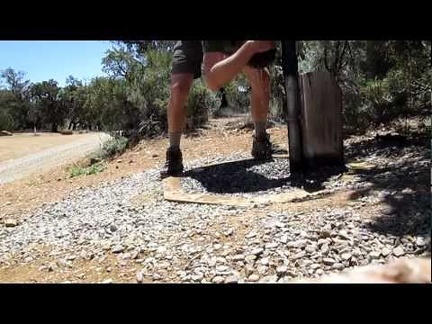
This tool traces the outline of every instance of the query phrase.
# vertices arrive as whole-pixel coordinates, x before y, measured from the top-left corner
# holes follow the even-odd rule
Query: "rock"
[[[385,258],[386,257],[392,253],[391,249],[390,249],[386,247],[384,247],[381,251],[381,256],[382,254]]]
[[[245,258],[244,254],[238,254],[234,256],[233,255],[232,259],[234,262],[241,261],[243,261]]]
[[[161,262],[157,262],[156,265],[157,267],[161,269],[165,269],[169,267],[170,265],[171,264],[167,261],[159,261]]]
[[[220,265],[216,267],[216,271],[221,273],[229,271],[230,267],[229,269],[229,266],[224,265]]]
[[[254,231],[249,232],[245,237],[248,238],[252,238],[258,235],[258,233]]]
[[[260,260],[260,263],[263,265],[267,266],[269,263],[269,259],[268,258],[264,258]]]
[[[255,269],[254,267],[250,265],[246,265],[245,270],[244,268],[245,276],[248,277],[253,274],[253,273]]]
[[[255,282],[259,281],[260,277],[258,274],[252,274],[248,277],[248,281],[251,282]]]
[[[221,263],[223,264],[227,263],[227,261],[225,257],[216,257],[216,261],[217,263]]]
[[[381,254],[381,253],[377,251],[373,251],[369,253],[369,257],[373,260],[374,259],[379,259],[379,258]]]
[[[153,257],[146,257],[148,258],[144,259],[143,263],[146,264],[150,264],[155,262],[155,258]]]
[[[324,270],[320,268],[316,270],[315,273],[315,274],[320,275],[322,275],[324,272]]]
[[[113,232],[117,231],[117,229],[116,225],[112,224],[112,226],[111,224],[109,228],[111,232]]]
[[[304,247],[307,243],[307,241],[305,240],[298,240],[296,241],[289,242],[285,245],[289,248],[300,248]]]
[[[325,239],[319,239],[317,243],[317,245],[319,248],[323,246],[321,245],[327,244],[328,241]]]
[[[328,258],[323,258],[323,264],[327,265],[331,265],[330,266],[334,264],[336,261],[332,258],[330,258],[326,257]]]
[[[288,270],[286,274],[287,277],[289,277],[293,278],[297,276],[297,275],[296,271],[292,270]]]
[[[263,275],[267,273],[268,269],[268,267],[263,265],[261,265],[257,267],[257,272],[261,275]]]
[[[201,281],[203,279],[204,275],[200,272],[198,273],[196,273],[191,276],[191,279],[194,281]]]
[[[245,257],[245,261],[248,263],[254,263],[254,262],[256,259],[257,258],[256,255],[248,255]]]
[[[305,251],[305,252],[310,253],[311,253],[315,252],[316,248],[315,246],[310,245],[306,246]]]
[[[143,272],[142,271],[138,271],[136,274],[136,280],[138,283],[142,283],[144,278]]]
[[[262,248],[256,248],[252,250],[251,253],[253,255],[254,255],[258,256],[264,252],[264,249]]]
[[[319,268],[322,266],[320,264],[314,263],[315,264],[311,264],[310,267],[313,271],[314,270]]]
[[[101,282],[104,284],[109,284],[113,282],[114,281],[110,278],[107,279]]]
[[[333,269],[340,270],[345,268],[345,267],[342,263],[337,262],[336,264],[335,262],[332,266]]]
[[[230,276],[225,279],[225,283],[228,284],[237,283],[238,281],[238,277],[236,276]]]
[[[306,252],[304,251],[302,251],[292,256],[292,260],[295,260],[303,258],[306,254]]]
[[[273,249],[277,247],[278,247],[279,244],[274,242],[270,243],[267,243],[265,246],[266,249]]]
[[[284,244],[286,244],[288,241],[288,236],[286,235],[282,235],[280,239],[280,242]]]
[[[125,249],[126,248],[120,245],[117,245],[115,246],[111,249],[112,254],[113,253],[120,253],[124,251]]]
[[[340,230],[338,234],[341,237],[347,240],[351,240],[351,238],[348,234],[346,230]]]
[[[228,229],[224,232],[225,237],[226,236],[231,236],[232,235],[234,231],[233,228],[230,228]]]
[[[278,277],[274,275],[268,275],[270,276],[265,276],[260,279],[259,282],[262,283],[276,283],[278,279]]]
[[[322,254],[328,254],[329,250],[329,246],[326,242],[326,244],[324,244],[321,246],[321,250],[320,248]]]
[[[7,219],[4,221],[4,225],[7,227],[14,227],[18,225],[18,222],[14,219]]]
[[[378,194],[378,198],[382,199],[383,200],[387,198],[387,197],[391,195],[391,192],[390,191],[385,189],[385,190],[380,191]]]
[[[319,232],[319,236],[322,238],[326,238],[331,237],[332,233],[330,230],[323,229],[323,230]]]
[[[218,284],[224,283],[225,279],[221,276],[215,276],[212,280],[213,283]]]
[[[217,263],[217,257],[213,257],[215,256],[211,257],[207,260],[207,263],[209,267],[214,267]]]
[[[217,250],[221,248],[223,246],[221,244],[217,243],[212,247],[216,250]]]
[[[405,251],[402,246],[399,246],[393,249],[393,254],[397,257],[399,257],[405,255]]]
[[[154,249],[156,251],[158,247],[158,244],[154,242],[151,242],[147,244],[147,248],[152,249]]]
[[[422,247],[426,245],[426,242],[424,238],[422,237],[417,237],[415,241],[415,244],[420,247]]]
[[[37,269],[40,271],[44,271],[48,269],[48,266],[44,265],[42,266],[41,266]]]
[[[276,268],[276,272],[278,276],[284,276],[288,270],[287,266],[279,266]]]
[[[348,261],[352,256],[351,253],[345,252],[347,253],[342,253],[341,256],[342,260]]]
[[[163,254],[168,250],[163,246],[161,246],[157,248],[156,253]]]

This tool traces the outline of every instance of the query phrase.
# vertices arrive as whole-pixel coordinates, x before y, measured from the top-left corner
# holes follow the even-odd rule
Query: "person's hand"
[[[248,62],[248,66],[258,69],[261,69],[267,67],[274,62],[276,54],[276,46],[275,41],[250,41],[249,45],[253,54]]]
[[[276,46],[275,41],[263,41],[249,40],[248,43],[253,53],[260,53],[268,51],[275,48]]]

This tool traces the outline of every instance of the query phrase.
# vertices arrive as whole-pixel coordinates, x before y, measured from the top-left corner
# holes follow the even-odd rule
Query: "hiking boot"
[[[267,160],[272,158],[272,146],[270,140],[270,135],[268,134],[263,135],[265,136],[257,137],[255,134],[253,137],[253,144],[251,153],[254,158],[258,160]]]
[[[172,176],[176,176],[180,175],[183,171],[182,154],[181,150],[177,147],[169,147],[166,152],[166,160],[164,168],[161,172],[161,176],[166,177]]]

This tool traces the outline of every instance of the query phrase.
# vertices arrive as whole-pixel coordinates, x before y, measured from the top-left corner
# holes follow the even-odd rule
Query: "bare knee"
[[[210,76],[205,76],[205,82],[208,89],[214,92],[218,91],[221,87],[216,81],[215,79]]]
[[[171,97],[176,98],[180,98],[187,97],[191,87],[193,80],[193,75],[189,74],[176,74],[171,76],[171,84],[170,89],[171,93]]]

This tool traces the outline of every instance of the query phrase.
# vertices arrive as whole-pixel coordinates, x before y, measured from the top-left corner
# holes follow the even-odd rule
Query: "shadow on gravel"
[[[193,169],[185,172],[184,177],[190,177],[198,181],[205,187],[208,192],[221,194],[246,193],[258,192],[281,187],[285,185],[289,185],[290,181],[289,172],[287,177],[280,179],[269,179],[248,169],[254,166],[266,164],[266,161],[257,161],[253,159],[243,160],[230,162],[226,162],[216,165]]]
[[[430,239],[431,233],[431,169],[430,156],[431,158],[430,141],[428,134],[417,133],[409,136],[392,135],[381,136],[346,147],[345,151],[347,160],[352,158],[361,159],[374,154],[378,165],[374,170],[356,170],[355,174],[361,177],[363,181],[371,183],[371,188],[363,194],[371,190],[378,190],[381,200],[390,207],[383,215],[367,226],[372,230],[381,234],[390,234],[398,236],[409,235],[420,235]],[[379,158],[387,158],[392,164],[385,166],[379,165]],[[424,248],[431,252],[430,243]]]
[[[208,192],[220,194],[245,193],[250,193],[270,190],[280,188],[287,190],[297,188],[301,188],[309,192],[314,192],[325,189],[323,184],[330,177],[336,174],[341,174],[344,168],[324,168],[318,172],[309,174],[306,176],[299,176],[291,175],[289,169],[289,163],[287,158],[277,158],[270,161],[257,161],[253,159],[229,162],[225,162],[217,165],[193,169],[185,172],[183,176],[189,177],[199,182],[205,187]],[[279,161],[286,166],[286,176],[280,177],[276,179],[271,179],[249,169],[255,166],[261,166],[265,168],[265,164],[269,163]]]

